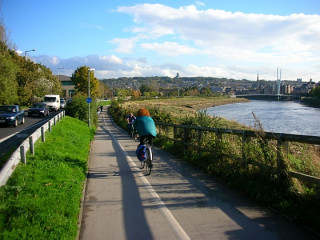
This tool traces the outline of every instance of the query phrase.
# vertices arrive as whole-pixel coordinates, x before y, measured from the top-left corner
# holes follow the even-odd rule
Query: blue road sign
[[[91,103],[92,101],[92,99],[88,97],[87,100],[86,98],[87,103]]]

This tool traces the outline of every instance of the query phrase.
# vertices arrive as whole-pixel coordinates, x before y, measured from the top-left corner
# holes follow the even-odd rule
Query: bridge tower
[[[280,78],[279,75],[279,70],[277,67],[277,95],[280,95],[280,91],[281,81],[281,68],[280,71]]]

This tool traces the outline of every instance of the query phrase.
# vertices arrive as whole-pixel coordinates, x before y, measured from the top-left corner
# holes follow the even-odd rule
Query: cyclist
[[[140,138],[140,142],[139,146],[143,144],[145,144],[145,142],[149,140],[149,144],[152,145],[154,137],[155,138],[157,134],[157,133],[154,121],[150,116],[150,115],[149,111],[145,108],[143,108],[138,111],[138,116],[134,122],[133,124],[137,134],[139,134]]]
[[[126,121],[127,119],[128,129],[128,135],[131,135],[132,127],[132,125],[136,118],[133,113],[131,113],[127,116]]]

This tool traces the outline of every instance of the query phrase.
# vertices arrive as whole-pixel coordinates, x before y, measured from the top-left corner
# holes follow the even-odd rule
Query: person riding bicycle
[[[132,127],[132,125],[136,118],[133,113],[130,113],[127,117],[126,121],[127,119],[128,129],[128,134],[131,135]]]
[[[143,108],[139,110],[137,114],[138,116],[134,122],[133,124],[137,134],[139,134],[140,139],[140,143],[139,146],[143,144],[145,144],[145,143],[148,139],[151,146],[153,142],[153,139],[156,137],[157,133],[154,121],[150,116],[150,115],[149,111],[145,108]]]

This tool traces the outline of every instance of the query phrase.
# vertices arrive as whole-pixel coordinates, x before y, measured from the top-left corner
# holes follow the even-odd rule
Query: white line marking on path
[[[174,217],[170,211],[163,202],[160,197],[153,188],[152,186],[146,177],[145,177],[132,159],[120,144],[117,139],[110,131],[108,127],[105,123],[105,121],[102,122],[105,124],[107,130],[112,138],[117,144],[122,151],[126,158],[130,166],[134,168],[139,169],[137,172],[138,175],[145,185],[147,189],[153,198],[158,207],[167,219],[172,227],[177,237],[182,240],[190,240],[190,238],[178,222]]]

